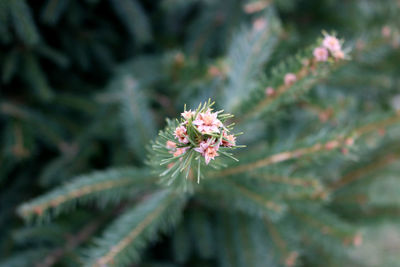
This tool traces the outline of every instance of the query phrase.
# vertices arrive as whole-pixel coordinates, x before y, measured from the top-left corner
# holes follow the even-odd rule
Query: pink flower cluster
[[[184,119],[182,123],[174,130],[174,137],[178,140],[179,144],[169,140],[166,143],[166,148],[176,157],[181,155],[191,148],[194,148],[194,151],[199,152],[205,159],[206,164],[209,164],[210,160],[215,159],[215,157],[219,156],[218,151],[220,147],[232,147],[236,146],[236,137],[227,133],[228,131],[218,118],[219,112],[214,112],[214,114],[210,108],[205,111],[196,113],[190,110],[180,114]],[[194,139],[193,141],[188,135],[188,127],[192,127],[193,130],[189,132],[196,131]],[[196,141],[196,145],[192,143]]]
[[[313,53],[315,60],[319,62],[323,62],[328,60],[330,54],[336,59],[344,59],[345,55],[342,49],[340,41],[334,36],[329,35],[325,35],[325,37],[323,41],[322,42],[322,46],[318,47],[314,49]]]

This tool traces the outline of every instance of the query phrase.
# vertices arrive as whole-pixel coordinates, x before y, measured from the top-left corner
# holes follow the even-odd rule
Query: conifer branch
[[[126,212],[111,225],[105,232],[102,238],[97,242],[96,246],[89,250],[88,255],[88,259],[85,266],[98,267],[107,266],[111,264],[114,266],[126,266],[128,263],[137,262],[139,258],[138,251],[142,249],[147,242],[154,240],[158,232],[167,230],[171,225],[175,225],[180,217],[181,209],[184,203],[184,198],[180,197],[168,190],[164,190],[154,194],[140,203],[134,208]]]
[[[238,103],[238,102],[247,91],[253,87],[257,76],[261,71],[263,63],[267,62],[274,48],[278,41],[278,36],[281,29],[280,21],[272,9],[267,9],[265,13],[264,17],[260,17],[253,22],[253,27],[249,29],[244,28],[233,41],[228,54],[228,58],[230,65],[230,69],[227,74],[229,83],[224,92],[225,96],[223,98],[225,109],[232,110]],[[231,97],[233,95],[236,97]]]
[[[279,232],[275,224],[266,216],[265,216],[263,220],[266,227],[271,237],[271,238],[279,252],[280,256],[280,261],[286,265],[284,266],[290,267],[295,266],[299,255],[300,254],[296,251],[290,251],[287,243]]]
[[[296,150],[278,153],[252,163],[245,164],[234,167],[218,172],[210,173],[210,177],[219,176],[225,176],[237,174],[245,172],[251,170],[260,168],[265,167],[269,165],[278,163],[292,159],[298,158],[303,156],[325,150],[325,145],[318,143],[311,147],[301,148]],[[339,142],[335,142],[333,148],[337,148],[339,146]]]
[[[222,201],[231,207],[254,216],[262,216],[266,215],[273,219],[279,218],[286,211],[286,206],[283,202],[279,202],[279,199],[275,200],[265,194],[258,192],[247,186],[229,179],[219,179],[215,180],[207,180],[204,184],[204,189],[200,191],[204,196],[204,201],[208,201],[217,200]]]
[[[153,116],[150,108],[148,98],[143,91],[143,89],[140,85],[138,80],[128,74],[122,75],[111,84],[110,87],[120,91],[120,101],[121,109],[120,114],[126,141],[129,146],[136,154],[140,159],[146,153],[144,144],[146,144],[155,135],[156,129]]]
[[[288,211],[310,228],[309,229],[314,233],[315,233],[316,228],[318,233],[322,234],[322,236],[329,236],[335,239],[340,239],[340,246],[356,245],[359,244],[360,233],[355,233],[355,229],[338,218],[327,212],[319,209],[315,211],[319,211],[318,216],[315,216],[314,213],[310,213],[293,208]],[[320,241],[314,240],[318,242]]]
[[[53,250],[36,264],[35,267],[50,267],[60,261],[65,254],[73,250],[89,239],[98,229],[102,225],[104,221],[105,217],[101,218],[97,218],[86,225],[76,234],[68,238],[68,240],[64,247],[57,248]]]
[[[138,170],[131,167],[126,169],[115,169],[104,172],[99,172],[84,176],[78,177],[71,182],[52,191],[19,207],[18,212],[21,216],[28,219],[35,215],[41,217],[48,213],[51,209],[55,209],[56,213],[60,212],[67,207],[74,204],[78,201],[82,202],[96,199],[100,203],[104,203],[116,201],[123,197],[135,193],[132,188],[135,184],[137,186],[136,190],[142,190],[149,187],[154,187],[155,180],[156,178],[151,175],[145,170]]]
[[[329,73],[335,69],[343,65],[343,62],[336,63],[331,63],[333,66],[318,66],[315,60],[311,56],[303,59],[301,67],[294,73],[296,80],[294,83],[285,83],[283,78],[281,84],[275,88],[271,88],[270,92],[263,90],[269,90],[264,88],[262,90],[263,94],[257,94],[257,98],[246,101],[243,105],[245,109],[242,115],[238,116],[234,119],[235,123],[239,124],[253,117],[259,116],[261,114],[265,111],[270,111],[283,103],[285,103],[290,99],[290,95],[294,96],[292,101],[299,98],[299,96],[305,93],[316,84],[323,79],[326,78]],[[280,72],[279,75],[283,77],[285,74]],[[273,74],[278,75],[278,72]],[[299,60],[297,57],[295,60]]]
[[[141,223],[136,226],[131,232],[127,234],[127,236],[118,243],[113,246],[108,253],[98,259],[96,264],[92,266],[97,266],[101,267],[102,266],[107,265],[112,262],[116,255],[120,253],[138,237],[148,225],[167,208],[171,200],[169,202],[165,202],[156,209],[146,216]]]
[[[264,222],[269,233],[276,246],[280,252],[282,256],[288,255],[287,245],[286,243],[281,236],[275,226],[266,215],[264,218]]]
[[[36,131],[41,138],[47,142],[51,141],[52,145],[56,146],[62,142],[63,138],[61,134],[61,130],[59,125],[54,121],[40,113],[35,111],[28,108],[23,107],[14,103],[4,101],[0,103],[0,112],[5,115],[21,120],[30,126]]]
[[[276,183],[280,183],[293,186],[306,187],[310,187],[310,186],[316,189],[321,187],[321,185],[317,179],[312,179],[297,177],[284,176],[271,174],[263,174],[259,173],[261,174],[250,174],[250,177],[257,179],[261,179],[269,182]]]
[[[366,175],[370,173],[383,168],[399,160],[400,154],[400,153],[390,153],[381,158],[376,161],[374,161],[370,164],[366,165],[363,165],[361,168],[354,170],[351,171],[336,181],[331,184],[328,189],[328,193],[330,193],[334,192],[343,187],[360,179]]]
[[[318,229],[322,234],[327,235],[327,234],[332,236],[336,238],[336,234],[341,234],[338,231],[330,226],[323,223],[303,213],[301,213],[293,209],[290,209],[290,212],[302,221],[307,224],[311,225],[314,229]]]
[[[261,101],[253,107],[250,111],[246,113],[242,116],[235,120],[236,123],[239,123],[244,120],[248,119],[248,118],[260,113],[260,112],[273,102],[279,100],[282,95],[288,91],[294,85],[290,84],[281,84],[283,85],[279,86],[271,96],[267,96]],[[295,74],[298,80],[302,80],[303,79],[310,74],[311,70],[310,71],[310,66],[306,65],[305,65],[296,73]]]
[[[240,185],[229,180],[224,180],[225,183],[228,183],[233,187],[239,191],[245,196],[257,203],[261,204],[263,206],[276,212],[281,212],[283,208],[282,206],[272,201],[264,199],[263,197],[259,195],[255,192],[248,189]]]
[[[374,131],[378,129],[387,127],[400,121],[400,114],[387,118],[381,121],[374,122],[363,126],[355,130],[347,137],[340,136],[325,143],[317,143],[310,147],[301,148],[291,151],[287,151],[272,155],[254,162],[236,166],[222,171],[216,172],[212,172],[208,175],[212,177],[218,176],[222,176],[231,175],[237,174],[256,169],[268,166],[274,164],[316,153],[325,151],[329,151],[343,146],[347,138],[360,137],[370,132]]]

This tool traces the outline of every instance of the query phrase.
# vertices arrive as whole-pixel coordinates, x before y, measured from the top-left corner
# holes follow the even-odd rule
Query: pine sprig
[[[335,69],[344,64],[342,59],[328,58],[323,61],[318,61],[313,54],[322,40],[318,40],[316,44],[305,50],[300,52],[294,56],[289,58],[276,67],[271,70],[271,74],[266,77],[260,77],[261,82],[242,100],[235,111],[238,115],[236,122],[242,122],[255,117],[259,117],[276,110],[281,106],[296,101],[320,81],[325,78]]]
[[[149,242],[154,241],[159,234],[166,231],[176,224],[180,220],[181,209],[184,203],[184,198],[178,196],[170,190],[164,190],[153,194],[146,199],[127,211],[111,225],[105,231],[102,237],[96,241],[95,246],[87,252],[87,259],[85,259],[85,266],[92,267],[100,267],[112,264],[114,266],[126,266],[133,262],[138,262],[139,258],[139,253],[145,246]]]
[[[227,74],[228,78],[228,84],[224,90],[223,101],[223,106],[228,110],[235,110],[241,99],[246,96],[246,93],[258,85],[257,78],[261,73],[263,64],[267,62],[278,42],[278,37],[281,30],[280,22],[272,7],[263,14],[253,21],[253,26],[243,28],[233,39],[227,55],[228,58],[229,70]],[[233,95],[236,97],[231,97]]]
[[[10,15],[12,19],[13,25],[14,26],[19,38],[24,41],[28,45],[34,45],[38,43],[40,39],[40,37],[32,16],[30,8],[27,4],[25,0],[15,0],[11,1],[7,1],[9,7]]]
[[[250,163],[243,164],[220,171],[213,171],[208,175],[215,176],[226,176],[239,174],[248,171],[266,167],[274,164],[315,154],[323,152],[327,152],[344,147],[350,143],[352,144],[355,138],[359,138],[380,128],[385,128],[397,123],[400,121],[400,116],[397,114],[392,116],[387,116],[384,119],[366,124],[356,129],[351,130],[344,134],[343,133],[336,137],[322,143],[318,142],[311,146],[300,148],[290,151],[281,152]]]
[[[230,151],[242,146],[236,145],[236,139],[235,135],[229,132],[233,129],[233,125],[225,126],[223,123],[234,116],[230,114],[223,114],[223,110],[214,112],[212,108],[214,102],[209,101],[199,105],[195,111],[185,109],[180,120],[171,121],[167,119],[167,125],[164,131],[160,131],[158,138],[152,144],[148,162],[161,177],[161,183],[168,186],[173,185],[181,189],[192,191],[192,183],[197,173],[197,184],[202,176],[202,169],[206,167],[217,169],[225,166],[221,159],[220,161],[218,156],[222,156],[237,161],[237,160]]]
[[[286,204],[282,200],[271,195],[266,194],[261,187],[248,184],[243,182],[235,181],[225,178],[227,179],[216,179],[205,182],[201,191],[199,192],[202,200],[208,203],[222,202],[224,206],[249,214],[251,216],[257,216],[261,217],[267,215],[275,221],[280,219],[285,212],[286,208]]]
[[[109,203],[118,203],[122,198],[132,197],[136,194],[142,192],[146,189],[154,189],[154,184],[155,180],[148,170],[143,169],[139,170],[135,168],[126,168],[124,169],[112,169],[107,171],[97,172],[87,175],[78,176],[72,181],[63,186],[54,189],[46,194],[20,206],[17,212],[25,219],[30,220],[35,218],[41,220],[57,215],[76,206],[78,204],[90,203],[95,202],[101,205],[105,205]]]

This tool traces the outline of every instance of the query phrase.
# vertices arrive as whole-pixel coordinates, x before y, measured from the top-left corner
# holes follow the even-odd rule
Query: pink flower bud
[[[265,90],[265,94],[268,96],[273,96],[275,94],[275,90],[271,87],[267,87]]]
[[[344,59],[345,57],[345,55],[343,51],[339,50],[333,52],[333,56],[337,59]]]
[[[172,149],[176,148],[176,143],[168,140],[166,143],[167,150],[168,149]]]
[[[256,19],[253,23],[253,29],[257,32],[261,31],[265,29],[267,25],[267,22],[265,18],[260,18]]]
[[[297,81],[297,78],[295,74],[291,73],[287,73],[284,78],[284,81],[285,85],[289,86],[293,84]]]
[[[345,140],[345,144],[348,146],[352,146],[354,143],[354,139],[350,137]]]
[[[328,150],[332,150],[338,147],[339,146],[339,142],[335,140],[331,141],[329,141],[329,142],[325,144],[325,148]]]
[[[363,237],[361,233],[357,233],[354,237],[353,240],[353,245],[357,247],[361,245],[362,245],[363,241]]]
[[[382,36],[386,38],[389,38],[391,34],[391,28],[388,26],[384,26],[381,31]]]

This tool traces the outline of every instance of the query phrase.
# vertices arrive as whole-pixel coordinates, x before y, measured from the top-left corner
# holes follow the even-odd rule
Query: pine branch
[[[286,266],[290,267],[295,265],[297,259],[298,253],[294,251],[290,252],[288,249],[288,245],[287,244],[277,229],[273,222],[270,221],[268,217],[264,217],[264,219],[265,225],[268,231],[272,241],[273,241],[276,247],[279,251],[280,256],[280,261],[285,263]]]
[[[124,25],[130,34],[139,44],[143,44],[151,41],[152,37],[151,27],[150,22],[147,17],[144,10],[141,6],[138,1],[134,0],[110,0],[111,4],[114,9],[116,14]]]
[[[0,267],[31,267],[32,263],[45,256],[48,251],[48,249],[42,248],[32,248],[15,254],[7,258],[3,259],[0,262]]]
[[[12,19],[13,25],[20,39],[24,41],[28,45],[34,45],[38,43],[40,39],[40,37],[32,16],[31,11],[25,0],[13,0],[8,2],[9,8]]]
[[[317,179],[302,177],[296,177],[284,176],[273,174],[266,174],[264,173],[260,174],[256,173],[252,173],[248,176],[255,179],[261,179],[261,180],[273,183],[278,183],[291,186],[298,187],[312,187],[316,189],[320,188],[321,185]]]
[[[111,87],[119,86],[123,88],[120,96],[121,110],[120,114],[125,133],[127,143],[132,150],[135,151],[136,155],[143,158],[145,154],[145,145],[155,136],[156,128],[152,114],[149,105],[148,100],[141,87],[138,80],[129,75],[120,75],[114,82],[115,84],[112,83]]]
[[[199,256],[205,259],[209,259],[215,256],[215,234],[213,230],[214,226],[212,222],[212,218],[209,213],[201,209],[197,209],[190,213],[187,220],[188,220],[189,227],[192,240],[196,240],[193,245],[195,250]]]
[[[8,1],[0,1],[0,41],[3,43],[8,43],[12,40],[11,35],[9,29],[9,19],[10,21],[9,6]]]
[[[41,140],[53,146],[58,148],[58,145],[62,142],[63,138],[63,130],[57,122],[52,120],[43,114],[32,109],[18,105],[14,103],[8,102],[0,102],[0,112],[5,115],[22,121],[32,129]]]
[[[333,214],[316,206],[310,206],[304,205],[300,207],[299,205],[295,205],[290,208],[289,211],[292,214],[297,218],[307,227],[312,231],[318,230],[319,234],[323,236],[329,236],[339,240],[345,243],[349,242],[348,240],[354,238],[354,230],[351,226],[340,219]],[[314,215],[318,214],[318,216]]]
[[[178,263],[182,264],[186,262],[189,258],[193,248],[192,249],[190,234],[186,223],[183,222],[174,230],[171,243],[172,250],[172,254],[174,258]]]
[[[47,0],[47,2],[43,8],[41,16],[41,20],[46,23],[50,25],[56,25],[59,20],[65,11],[69,4],[70,0]]]
[[[256,267],[271,266],[281,266],[279,263],[279,257],[276,253],[271,237],[265,228],[266,228],[261,219],[246,216],[242,214],[226,213],[218,213],[215,230],[216,234],[216,243],[217,249],[216,253],[220,266],[236,266],[241,267],[252,266]]]
[[[302,148],[291,151],[283,152],[279,153],[257,161],[252,163],[245,164],[230,168],[219,172],[215,172],[210,174],[211,177],[222,176],[227,176],[231,175],[238,174],[248,171],[264,167],[274,164],[286,161],[291,159],[295,159],[300,157],[319,152],[326,150],[326,145],[332,143],[328,142],[325,145],[318,143],[311,147]],[[339,147],[340,143],[336,140],[333,140],[333,144],[332,149]]]
[[[140,170],[133,168],[127,168],[123,169],[113,169],[106,171],[95,172],[91,174],[79,176],[72,181],[65,185],[52,190],[46,194],[20,206],[18,210],[19,215],[26,219],[30,219],[35,218],[42,219],[52,215],[56,215],[69,208],[74,207],[77,203],[96,202],[102,205],[118,202],[123,198],[131,197],[145,189],[154,188],[156,179],[150,174],[148,170]]]
[[[167,190],[156,192],[147,199],[140,203],[134,208],[126,212],[111,225],[104,233],[101,239],[96,242],[96,246],[89,250],[85,266],[99,267],[111,265],[116,266],[125,266],[133,262],[138,262],[139,258],[139,251],[143,249],[146,243],[155,240],[156,234],[162,231],[166,231],[170,226],[174,226],[179,221],[181,209],[184,203],[184,199]]]
[[[264,16],[260,17],[254,21],[253,27],[249,28],[243,28],[235,37],[232,42],[228,53],[229,71],[227,74],[229,83],[224,91],[223,101],[223,107],[228,110],[234,110],[234,108],[247,92],[256,86],[257,77],[260,73],[262,69],[262,65],[267,62],[274,49],[278,41],[278,35],[281,29],[279,19],[272,9],[269,9]]]
[[[235,122],[239,124],[252,118],[256,118],[269,112],[275,111],[279,107],[285,104],[298,100],[315,85],[320,81],[325,78],[335,69],[344,64],[343,61],[333,60],[326,62],[317,62],[313,56],[312,47],[299,53],[293,57],[289,58],[271,71],[270,77],[262,77],[261,81],[257,87],[252,90],[248,96],[243,99],[235,112],[239,115],[235,118]],[[295,81],[291,82],[284,81],[287,74],[291,74],[295,76]]]
[[[361,168],[353,170],[346,174],[338,180],[334,182],[330,185],[328,189],[328,193],[334,192],[347,185],[356,181],[373,172],[381,169],[399,160],[400,153],[390,153],[380,158],[368,165],[363,165]]]
[[[274,199],[262,192],[257,192],[256,189],[247,185],[236,182],[230,179],[217,179],[213,180],[207,180],[204,184],[204,190],[199,191],[204,194],[204,200],[208,201],[212,200],[222,202],[232,208],[234,208],[253,216],[261,216],[266,215],[275,220],[281,217],[284,212],[285,212],[286,206],[280,199]]]
[[[38,58],[32,53],[29,52],[23,56],[24,63],[25,77],[26,83],[30,85],[33,89],[37,91],[37,94],[40,99],[44,101],[49,101],[54,97],[54,93],[48,82],[47,77],[40,66]]]
[[[105,217],[101,218],[97,218],[86,225],[76,234],[68,238],[68,240],[64,246],[53,250],[37,263],[34,267],[50,267],[58,263],[64,256],[66,254],[72,251],[90,238],[93,237],[92,236],[104,222]]]
[[[290,160],[291,159],[296,159],[305,156],[326,151],[330,151],[337,148],[345,146],[347,138],[357,138],[381,128],[384,128],[397,123],[400,121],[400,114],[396,115],[383,120],[367,124],[353,131],[345,137],[344,136],[340,136],[327,142],[323,144],[317,143],[310,147],[301,148],[291,151],[287,151],[272,155],[260,160],[254,162],[248,163],[234,167],[229,168],[225,170],[217,172],[210,172],[209,175],[211,177],[233,175],[256,169],[265,167],[274,164]]]
[[[234,242],[232,233],[234,233],[236,229],[233,228],[232,223],[231,216],[228,217],[228,214],[219,213],[217,216],[216,235],[217,242],[218,246],[217,254],[220,265],[224,267],[230,266],[234,266],[237,261],[237,255],[234,249]]]
[[[19,63],[20,59],[20,55],[18,51],[17,50],[13,50],[7,54],[3,61],[1,80],[2,78],[2,82],[6,84],[9,83],[17,72],[17,70]],[[0,30],[0,35],[1,33],[1,28]]]

